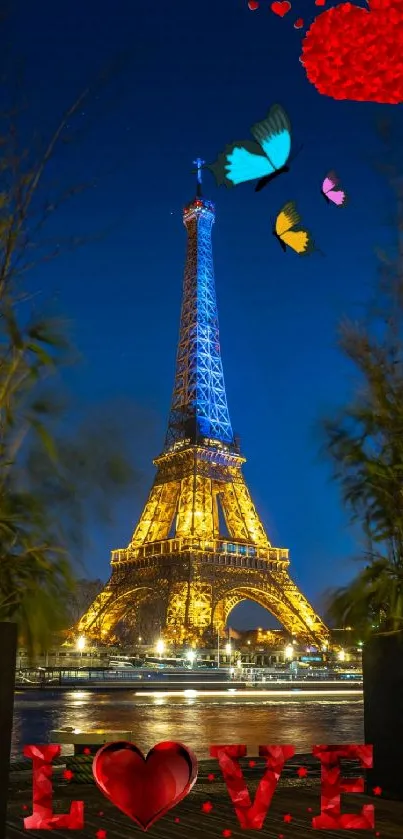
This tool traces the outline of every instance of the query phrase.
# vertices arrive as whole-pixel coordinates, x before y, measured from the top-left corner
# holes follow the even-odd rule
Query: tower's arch
[[[250,589],[234,588],[222,597],[215,607],[213,613],[213,624],[216,630],[221,629],[227,625],[231,614],[237,605],[243,602],[251,601],[262,607],[267,613],[274,617],[281,623],[279,612],[279,604],[277,598],[277,603],[275,602],[276,598],[268,596],[257,588]]]
[[[223,631],[227,623],[230,614],[234,608],[242,602],[247,600],[252,601],[262,607],[279,622],[282,627],[291,635],[304,638],[314,637],[312,622],[309,615],[305,615],[291,602],[287,602],[278,590],[269,585],[261,586],[257,583],[248,586],[234,586],[223,592],[215,604],[212,617],[214,632]],[[318,636],[318,643],[323,639]]]
[[[119,591],[113,584],[104,589],[96,599],[90,608],[80,621],[77,628],[78,633],[102,640],[109,639],[118,625],[123,621],[128,628],[131,624],[136,628],[136,632],[146,634],[142,625],[147,622],[144,617],[144,607],[151,605],[154,620],[157,624],[156,628],[162,629],[166,618],[166,586],[161,586],[159,594],[151,584],[134,584]]]

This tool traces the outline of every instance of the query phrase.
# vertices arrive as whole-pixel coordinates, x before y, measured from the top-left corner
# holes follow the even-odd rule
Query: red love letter
[[[29,745],[24,747],[23,752],[24,756],[33,760],[33,815],[24,818],[24,829],[45,830],[55,829],[66,830],[70,829],[79,830],[84,830],[84,803],[80,801],[72,801],[69,814],[55,815],[52,810],[52,798],[53,794],[52,779],[52,762],[54,758],[60,755],[61,745]]]
[[[321,760],[321,814],[312,819],[312,826],[316,829],[364,829],[369,830],[374,828],[374,805],[363,805],[360,814],[340,814],[340,793],[364,793],[364,778],[346,780],[340,779],[340,759],[359,760],[364,769],[372,768],[373,756],[373,747],[369,745],[350,744],[352,745],[319,745],[313,747],[313,755]]]
[[[210,747],[210,756],[217,758],[230,796],[235,808],[236,815],[242,828],[252,830],[260,830],[263,826],[275,790],[286,760],[295,754],[295,748],[291,746],[277,746],[273,745],[259,746],[259,755],[267,758],[266,764],[267,768],[258,786],[253,804],[251,802],[249,794],[238,759],[246,756],[248,748],[244,745],[219,745]]]

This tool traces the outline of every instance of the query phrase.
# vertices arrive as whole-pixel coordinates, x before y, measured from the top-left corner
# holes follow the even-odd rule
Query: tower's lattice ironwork
[[[202,199],[198,187],[199,196],[184,210],[184,223],[188,232],[188,241],[175,380],[165,450],[169,450],[173,444],[187,440],[196,443],[206,438],[233,445],[233,434],[228,409],[220,347],[218,318],[211,244],[211,232],[215,217],[214,204]],[[197,159],[198,173],[203,161]]]
[[[136,635],[153,640],[160,630],[172,642],[204,643],[211,635],[224,629],[229,613],[236,604],[246,599],[253,600],[268,609],[292,635],[308,642],[322,643],[328,639],[328,630],[289,576],[288,550],[272,546],[256,511],[242,473],[244,459],[234,438],[228,410],[221,357],[211,242],[211,231],[215,216],[214,205],[201,196],[201,167],[204,162],[199,159],[195,162],[198,174],[196,198],[184,209],[183,217],[188,236],[179,339],[173,395],[164,450],[154,462],[158,473],[128,548],[112,552],[112,573],[108,583],[75,628],[80,633],[107,640],[114,636],[116,625],[128,624]]]

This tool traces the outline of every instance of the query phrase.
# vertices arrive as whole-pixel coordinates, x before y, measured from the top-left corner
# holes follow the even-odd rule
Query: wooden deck
[[[201,766],[197,783],[188,797],[151,828],[148,835],[155,839],[221,839],[224,830],[231,830],[231,839],[239,839],[254,835],[254,831],[243,831],[240,826],[216,764],[212,765],[210,761]],[[310,769],[308,778],[300,779],[295,775],[300,762],[289,769],[285,778],[281,780],[274,795],[271,807],[260,835],[267,839],[307,839],[315,836],[311,823],[312,816],[320,812],[320,784],[317,772]],[[83,800],[85,804],[85,830],[79,834],[83,839],[96,837],[98,830],[106,831],[105,839],[127,839],[131,836],[142,836],[144,832],[108,802],[93,784],[78,784],[54,779],[54,812],[67,812],[71,800]],[[327,831],[321,834],[333,839],[344,839],[349,836],[353,839],[365,839],[365,835],[377,836],[381,839],[403,839],[403,802],[386,801],[381,798],[358,795],[342,797],[342,812],[358,812],[364,803],[372,803],[375,807],[375,831]],[[31,812],[31,773],[25,771],[12,778],[9,797],[7,839],[21,839],[27,836],[22,819]],[[250,793],[253,798],[258,780],[262,773],[262,765],[254,770],[244,771]],[[71,838],[71,831],[52,830],[52,834],[61,839]],[[202,810],[202,803],[210,801],[214,808],[206,815]],[[43,839],[43,831],[29,831],[33,839]],[[215,776],[214,781],[207,781],[207,773],[213,771]],[[285,822],[283,817],[288,814],[292,816],[291,822]]]

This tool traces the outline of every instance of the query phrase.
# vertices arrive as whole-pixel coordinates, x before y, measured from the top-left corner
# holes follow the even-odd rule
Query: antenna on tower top
[[[196,190],[197,197],[201,197],[202,193],[201,191],[202,181],[202,168],[206,162],[200,158],[198,158],[192,162],[197,167],[196,171],[197,177],[197,192]]]

